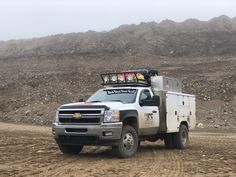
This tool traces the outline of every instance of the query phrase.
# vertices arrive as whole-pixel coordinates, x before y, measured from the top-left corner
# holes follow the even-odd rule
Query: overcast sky
[[[236,17],[236,0],[0,0],[0,40],[4,40],[37,37],[61,33],[80,32],[84,32],[89,30],[100,31],[106,31],[117,27],[123,24],[137,24],[141,22],[155,21],[159,22],[165,19],[169,19],[180,22],[188,18],[196,18],[202,20],[208,20],[212,18],[223,14],[232,17]]]

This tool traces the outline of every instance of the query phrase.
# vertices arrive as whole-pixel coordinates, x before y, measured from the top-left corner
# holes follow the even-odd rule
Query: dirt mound
[[[225,16],[220,16],[207,22],[191,19],[185,21],[181,23],[177,23],[169,20],[165,20],[160,23],[153,22],[145,23],[141,23],[138,25],[123,25],[115,29],[108,32],[97,32],[91,31],[84,33],[77,33],[65,34],[25,40],[13,40],[5,42],[0,42],[0,58],[39,57],[51,56],[55,57],[65,55],[79,55],[86,56],[91,55],[102,56],[106,55],[111,56],[134,56],[138,55],[147,56],[151,55],[166,56],[197,56],[220,55],[232,55],[236,54],[235,45],[236,47],[236,19]]]

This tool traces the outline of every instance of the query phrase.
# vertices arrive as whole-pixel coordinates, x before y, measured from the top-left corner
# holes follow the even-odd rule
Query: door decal
[[[154,122],[153,118],[154,120],[153,113],[144,113],[145,122],[146,126],[147,124],[150,125],[148,124],[153,124]]]

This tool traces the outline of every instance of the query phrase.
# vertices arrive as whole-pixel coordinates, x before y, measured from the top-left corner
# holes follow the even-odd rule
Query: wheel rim
[[[182,144],[185,145],[186,145],[188,137],[188,136],[186,131],[182,131],[181,136]]]
[[[132,149],[134,145],[134,138],[132,134],[130,133],[126,133],[123,138],[123,145],[124,149],[128,151],[132,150]]]

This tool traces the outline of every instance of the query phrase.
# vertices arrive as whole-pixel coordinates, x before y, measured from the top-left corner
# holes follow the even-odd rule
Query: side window
[[[144,100],[150,100],[151,99],[151,95],[149,90],[145,89],[146,90],[142,90],[140,95],[139,102],[140,103]]]

